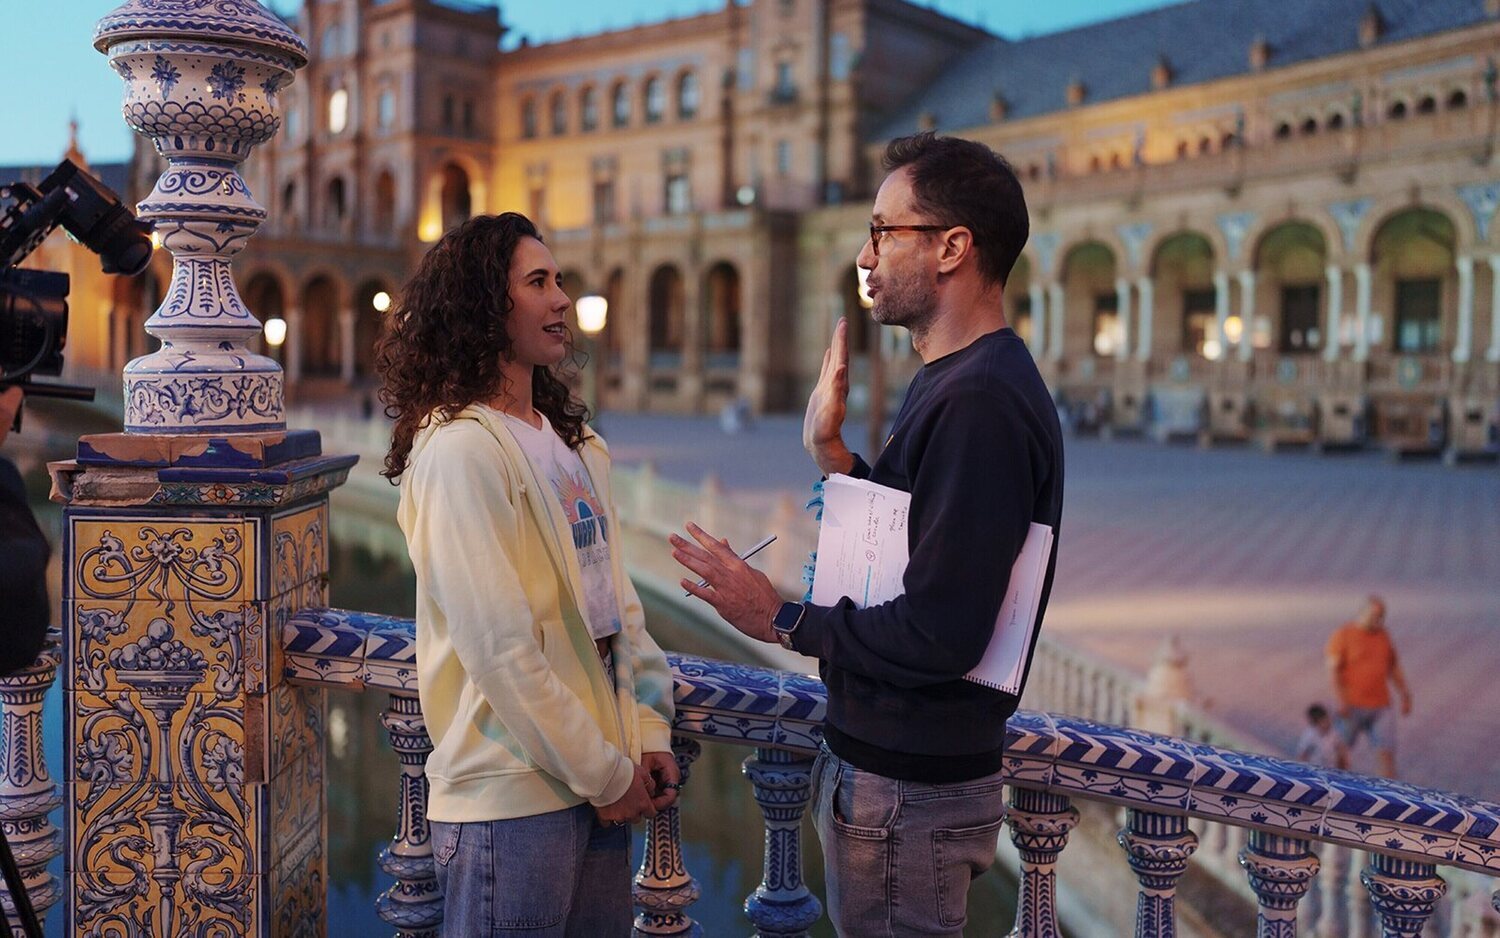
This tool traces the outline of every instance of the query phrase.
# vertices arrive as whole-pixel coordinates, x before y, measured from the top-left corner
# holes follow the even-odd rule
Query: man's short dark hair
[[[1021,185],[1010,163],[988,147],[975,141],[925,132],[892,140],[886,149],[883,162],[887,173],[906,167],[911,177],[917,209],[938,223],[967,227],[972,233],[983,279],[1004,285],[1029,235],[1029,219]]]

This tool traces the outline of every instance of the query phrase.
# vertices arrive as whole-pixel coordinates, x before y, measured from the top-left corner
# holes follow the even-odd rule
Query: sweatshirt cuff
[[[644,708],[641,717],[641,730],[642,752],[671,752],[671,727],[654,709]]]
[[[604,807],[617,801],[625,795],[634,779],[635,773],[634,765],[628,757],[622,755],[610,779],[600,794],[593,798],[588,799],[590,804],[597,808]]]
[[[806,656],[822,659],[826,657],[824,650],[828,628],[827,618],[838,610],[838,606],[830,607],[818,606],[807,603],[802,619],[792,636],[791,644],[796,651]]]
[[[852,466],[848,475],[857,479],[868,479],[872,471],[870,465],[857,453],[851,453],[854,461]]]

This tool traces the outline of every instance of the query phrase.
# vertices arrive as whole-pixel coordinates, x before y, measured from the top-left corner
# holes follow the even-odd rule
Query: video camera
[[[136,275],[146,268],[153,252],[148,223],[138,221],[107,186],[69,160],[64,160],[36,187],[21,181],[0,187],[0,199],[14,202],[0,216],[0,389],[20,384],[29,396],[93,400],[93,388],[34,382],[31,376],[60,376],[68,322],[69,276],[63,273],[17,267],[58,226],[99,256],[104,274]]]

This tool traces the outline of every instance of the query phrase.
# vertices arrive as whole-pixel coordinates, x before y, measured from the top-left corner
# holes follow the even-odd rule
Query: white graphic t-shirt
[[[571,527],[572,542],[582,574],[584,599],[591,636],[596,640],[607,638],[622,630],[613,582],[607,519],[579,453],[569,449],[544,416],[538,413],[541,430],[509,414],[504,415],[537,475],[560,503]]]

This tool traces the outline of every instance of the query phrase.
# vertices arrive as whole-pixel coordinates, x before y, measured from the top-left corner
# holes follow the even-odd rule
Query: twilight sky
[[[69,114],[78,115],[82,149],[91,162],[124,160],[130,152],[129,132],[117,114],[122,84],[91,45],[93,23],[121,0],[5,0],[0,29],[0,165],[55,163],[65,149]],[[572,0],[560,3],[501,1],[502,17],[510,27],[507,48],[525,34],[535,41],[545,41],[696,13],[720,7],[725,0]],[[922,4],[1011,38],[1043,33],[1165,5],[1164,0],[1048,0],[1044,4],[1017,0],[922,0]],[[299,0],[272,0],[270,5],[286,13],[299,8]]]

